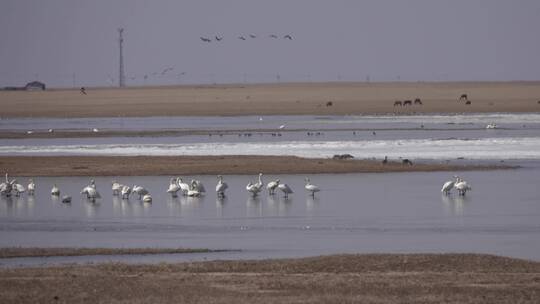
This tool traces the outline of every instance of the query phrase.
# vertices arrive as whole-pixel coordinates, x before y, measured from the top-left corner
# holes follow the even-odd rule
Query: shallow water
[[[381,116],[265,116],[262,121],[256,116],[227,117],[172,118],[168,117],[122,118],[50,119],[18,119],[0,120],[0,128],[30,129],[51,126],[66,128],[76,128],[79,124],[104,126],[113,130],[207,130],[209,134],[159,137],[41,138],[4,139],[0,143],[0,155],[229,155],[233,154],[262,155],[293,155],[303,157],[331,157],[335,154],[347,153],[361,159],[386,156],[396,159],[400,157],[429,160],[471,159],[477,160],[540,159],[540,114],[498,114],[439,115]],[[485,129],[486,123],[497,123],[498,129]],[[231,133],[219,134],[221,130],[237,130]],[[278,129],[278,125],[285,125],[284,131]]]
[[[110,187],[111,178],[99,177],[95,180],[103,198],[94,203],[80,197],[77,192],[88,182],[88,177],[36,178],[38,189],[35,197],[5,198],[0,199],[0,246],[87,247],[176,247],[222,249],[240,249],[240,252],[180,255],[47,258],[3,259],[0,264],[5,266],[45,264],[69,262],[110,261],[147,262],[239,258],[265,258],[298,257],[337,253],[398,252],[468,252],[489,253],[540,260],[540,193],[537,189],[540,178],[539,162],[532,162],[523,169],[459,173],[472,184],[473,190],[465,197],[441,195],[440,188],[455,172],[316,175],[311,176],[312,181],[323,189],[313,199],[303,191],[303,175],[264,176],[265,182],[278,177],[296,191],[286,200],[280,192],[271,197],[265,193],[256,198],[250,197],[244,189],[249,180],[255,181],[256,176],[224,176],[229,186],[226,200],[217,199],[213,190],[216,181],[214,176],[194,177],[201,179],[209,192],[202,198],[172,198],[165,193],[169,177],[117,177],[118,181],[131,185],[136,183],[148,187],[154,199],[152,204],[142,203],[133,196],[127,201],[112,197]],[[49,191],[53,183],[57,183],[63,192],[73,196],[73,203],[66,205],[50,197]]]

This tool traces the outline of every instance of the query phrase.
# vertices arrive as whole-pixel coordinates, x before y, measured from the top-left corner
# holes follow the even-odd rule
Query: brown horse
[[[467,101],[468,99],[468,95],[466,94],[462,94],[459,99],[458,101],[462,101],[463,100]]]
[[[406,100],[403,102],[403,106],[410,105],[412,105],[412,101],[410,100]]]
[[[402,106],[402,102],[400,101],[395,101],[394,103],[394,107],[397,106]]]
[[[416,105],[419,104],[417,105],[422,105],[423,104],[420,98],[416,98],[414,101],[414,104]]]

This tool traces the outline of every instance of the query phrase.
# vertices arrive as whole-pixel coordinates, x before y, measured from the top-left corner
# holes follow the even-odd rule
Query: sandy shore
[[[0,91],[1,118],[16,117],[106,117],[129,116],[170,116],[305,114],[330,115],[393,113],[405,114],[420,113],[504,112],[540,112],[540,82],[456,82],[454,83],[304,83],[282,84],[155,87],[129,88],[123,89],[89,88],[84,96],[77,90],[49,90],[41,92],[7,91]],[[420,97],[423,104],[403,107],[393,107],[394,101],[413,100]],[[460,95],[465,93],[471,101],[470,105],[458,101]],[[329,101],[333,106],[326,106]]]
[[[157,175],[205,175],[228,174],[255,174],[262,172],[269,174],[298,174],[321,173],[364,173],[420,171],[424,172],[437,171],[455,171],[505,169],[512,168],[504,165],[468,165],[432,164],[417,163],[411,166],[392,161],[384,165],[380,161],[358,160],[311,159],[289,156],[44,156],[36,157],[14,156],[0,156],[0,168],[3,172],[7,172],[12,176],[134,176]]]
[[[297,259],[250,261],[221,261],[174,264],[142,265],[111,264],[34,268],[0,269],[0,303],[48,303],[52,302],[73,303],[284,303],[493,303],[538,303],[540,299],[540,263],[488,255],[466,254],[370,254],[366,255],[342,255]]]

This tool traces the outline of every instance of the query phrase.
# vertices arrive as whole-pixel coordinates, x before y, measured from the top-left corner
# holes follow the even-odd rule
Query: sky
[[[124,60],[127,86],[185,84],[339,81],[478,81],[540,80],[540,0],[246,0],[31,0],[0,0],[0,86],[18,86],[34,80],[40,80],[53,87],[118,86],[119,62],[118,28],[124,28]],[[212,42],[204,42],[199,37],[211,38]],[[291,35],[292,40],[284,39],[283,35]],[[222,41],[216,41],[214,36],[223,37]]]

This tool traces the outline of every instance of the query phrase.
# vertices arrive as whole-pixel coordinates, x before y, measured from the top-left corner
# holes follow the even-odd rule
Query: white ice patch
[[[391,140],[347,141],[317,141],[313,142],[297,141],[266,143],[200,143],[178,144],[115,144],[81,145],[18,146],[0,146],[0,155],[157,155],[169,156],[186,155],[291,155],[310,158],[330,157],[336,154],[348,153],[357,158],[380,158],[386,155],[391,158],[403,157],[413,159],[453,159],[461,157],[468,159],[488,160],[499,159],[540,159],[540,138],[536,137],[528,138],[495,138],[473,139],[425,139]]]

